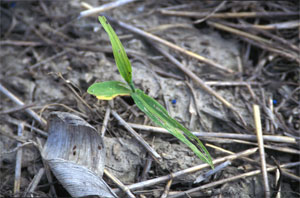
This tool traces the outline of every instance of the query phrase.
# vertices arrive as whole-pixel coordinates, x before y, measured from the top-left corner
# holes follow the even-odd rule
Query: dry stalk
[[[206,83],[195,74],[191,71],[189,70],[185,67],[175,58],[170,54],[161,48],[157,46],[154,45],[155,48],[167,58],[181,70],[194,81],[203,89],[207,92],[215,97],[227,107],[233,111],[238,117],[244,126],[246,126],[246,123],[240,114],[236,110],[234,107],[234,106],[221,96],[215,91],[212,88],[205,84]]]
[[[204,185],[198,187],[182,192],[178,193],[174,195],[169,196],[169,198],[175,198],[180,197],[187,194],[210,188],[223,184],[234,181],[240,179],[244,179],[247,177],[253,176],[257,175],[261,173],[261,170],[257,170],[253,171],[242,174],[228,178],[224,179],[214,182]],[[289,163],[281,165],[280,167],[288,167],[299,166],[300,164],[300,162],[292,162],[294,163]],[[268,172],[276,170],[278,168],[275,166],[268,168],[267,169]]]
[[[282,152],[298,155],[300,154],[300,151],[292,148],[285,147],[274,145],[268,145],[264,144],[264,146],[265,148],[277,151]],[[233,140],[234,143],[246,144],[251,145],[258,146],[258,144],[253,142],[251,142],[240,140]],[[265,141],[266,141],[265,137],[264,140]]]
[[[291,16],[296,16],[300,14],[296,12],[230,12],[226,13],[215,13],[208,18],[220,18],[224,19],[229,18],[254,18],[261,17],[259,18],[266,17],[270,18],[272,17]],[[166,15],[176,16],[189,17],[205,17],[211,13],[205,12],[199,12],[183,11],[163,10],[165,9],[161,10],[160,9],[160,13]]]
[[[18,97],[13,94],[8,90],[0,83],[0,91],[5,95],[11,99],[12,101],[21,106],[24,106],[25,105],[24,102],[21,101]],[[44,128],[45,128],[47,124],[46,120],[45,120],[33,111],[30,109],[25,109],[26,112],[31,116]]]
[[[105,116],[103,122],[103,124],[101,130],[101,137],[103,138],[105,134],[107,127],[108,122],[109,120],[111,109],[109,104],[107,104],[107,106]]]
[[[16,160],[15,171],[14,189],[14,194],[17,195],[20,191],[21,180],[21,176],[22,158],[22,146],[21,148],[17,150]],[[25,124],[21,123],[19,124],[18,125],[18,136],[21,137],[23,136],[24,125]],[[17,146],[21,146],[23,144],[19,143],[18,142]]]
[[[273,46],[271,41],[265,39],[255,35],[233,28],[230,27],[223,24],[210,21],[207,23],[213,27],[232,33],[238,35],[242,38],[248,42],[249,42],[254,45],[259,47],[277,54],[286,58],[291,59],[297,62],[298,63],[300,63],[300,59],[297,54],[296,54],[291,51],[287,51],[287,52],[282,49],[277,49],[274,45]]]
[[[262,173],[263,175],[265,195],[266,198],[269,198],[271,194],[270,195],[270,190],[268,178],[267,172],[265,155],[264,146],[263,136],[262,132],[261,119],[259,107],[258,105],[254,104],[253,107],[254,118],[256,130],[257,137],[260,154],[261,164]]]
[[[167,198],[167,197],[169,193],[169,191],[173,181],[173,179],[170,179],[167,183],[165,187],[164,191],[160,198]]]
[[[161,160],[161,157],[146,141],[130,126],[125,120],[121,118],[117,112],[113,110],[111,110],[112,115],[119,121],[121,125],[122,125],[126,128],[128,132],[130,132],[133,137],[148,151],[153,158],[155,160],[156,160],[158,163],[160,158]]]
[[[111,9],[116,8],[123,5],[136,1],[137,0],[117,0],[119,1],[115,1],[108,3],[107,3],[98,7],[95,7],[95,8],[89,4],[85,2],[82,2],[81,4],[83,8],[87,9],[89,9],[81,12],[80,13],[79,18],[87,17],[92,15],[99,14],[99,13],[107,11]]]
[[[38,172],[34,177],[33,179],[28,186],[24,194],[23,193],[23,197],[29,197],[28,193],[29,194],[30,194],[34,192],[41,179],[45,172],[45,169],[44,168],[40,168]]]
[[[234,71],[230,69],[228,69],[217,63],[213,61],[188,50],[182,48],[174,44],[155,35],[149,33],[130,25],[116,20],[109,17],[108,19],[111,21],[115,22],[117,24],[121,27],[137,34],[151,40],[155,41],[168,47],[172,49],[182,53],[196,59],[213,67],[221,71],[232,74],[234,73]]]
[[[256,141],[257,139],[258,138],[254,135],[242,134],[233,133],[219,132],[191,132],[195,135],[199,137],[209,137],[228,138],[234,139],[247,140]],[[269,141],[276,142],[287,143],[296,144],[297,142],[295,138],[291,137],[275,135],[263,135],[264,142],[265,141]],[[169,134],[164,128],[137,124],[131,123],[127,123],[133,128],[148,131],[154,132],[158,133]]]
[[[23,110],[28,109],[26,108],[30,108],[36,105],[34,104],[27,104],[20,106],[9,109],[8,110],[0,111],[0,114],[8,114]]]
[[[220,147],[213,145],[206,143],[208,144],[204,144],[207,146],[222,152],[228,154],[236,154],[233,152]],[[258,162],[250,158],[246,157],[242,157],[240,158],[248,162],[256,165],[260,165]]]
[[[278,186],[278,188],[277,193],[275,198],[281,198],[281,190],[280,175],[280,171],[281,170],[277,169],[276,168],[275,179],[276,184],[274,185]]]
[[[126,193],[129,198],[135,198],[135,197],[129,189],[117,178],[106,169],[104,169],[104,174],[112,180],[122,191]]]
[[[168,175],[148,180],[133,184],[127,186],[130,190],[134,190],[147,187],[158,184],[159,183],[165,182],[171,179],[173,179],[183,175],[190,174],[203,169],[206,168],[210,167],[209,166],[208,164],[201,164],[190,168],[175,172]],[[259,149],[257,148],[252,148],[238,153],[213,160],[213,165],[218,164],[224,162],[228,160],[234,160],[238,158],[250,155],[254,153]]]

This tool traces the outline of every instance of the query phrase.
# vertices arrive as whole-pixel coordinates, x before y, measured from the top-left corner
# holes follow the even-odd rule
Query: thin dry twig
[[[258,36],[233,28],[227,26],[223,24],[210,21],[208,21],[208,24],[216,28],[235,34],[241,36],[242,39],[244,39],[254,45],[277,54],[286,58],[291,59],[297,62],[298,63],[300,63],[300,59],[297,54],[291,51],[287,51],[282,49],[277,49],[273,44],[272,46],[272,42]]]
[[[261,165],[263,176],[264,183],[265,197],[268,198],[270,197],[270,190],[268,178],[266,164],[265,153],[264,148],[264,144],[262,130],[260,113],[259,106],[255,104],[254,103],[253,108],[254,118],[256,131],[258,144],[260,153]]]
[[[176,178],[183,175],[190,174],[203,169],[206,168],[210,167],[209,166],[208,164],[201,164],[190,168],[175,172],[168,175],[148,180],[133,184],[127,186],[130,190],[134,190],[147,187],[160,183],[168,181],[168,180]],[[252,148],[238,153],[220,158],[213,160],[213,165],[218,164],[228,160],[234,160],[238,158],[250,155],[254,153],[259,149],[257,148]]]
[[[276,181],[275,186],[278,187],[276,191],[278,191],[275,193],[277,193],[275,198],[281,198],[281,187],[280,176],[281,178],[280,170],[278,169],[276,169],[275,178],[275,183]]]
[[[105,136],[106,128],[107,130],[107,125],[109,120],[111,109],[109,104],[107,104],[107,106],[104,119],[103,122],[103,124],[101,130],[101,137],[104,137]]]
[[[258,86],[261,84],[258,82],[251,82],[239,81],[241,82],[237,81],[206,81],[205,84],[211,86],[245,86],[249,85],[254,86]]]
[[[52,104],[47,104],[43,106],[44,107],[40,110],[39,114],[43,114],[44,111],[51,106],[59,106],[63,107],[67,110],[79,115],[84,118],[88,118],[88,116],[83,113],[80,112],[64,104],[60,103],[50,103]]]
[[[53,178],[51,173],[50,168],[46,161],[44,159],[42,155],[42,161],[45,171],[45,173],[49,183],[50,183],[50,188],[51,196],[55,197],[56,198],[57,198],[57,194],[55,188],[53,184]],[[40,138],[37,138],[37,142],[39,150],[40,153],[42,154],[43,147],[42,142]]]
[[[89,4],[85,2],[82,2],[81,4],[84,8],[89,9],[81,12],[78,18],[88,17],[89,16],[101,13],[120,6],[136,1],[137,0],[117,0],[119,1],[115,1],[108,3],[107,3],[98,7],[95,7],[95,8]]]
[[[32,181],[31,181],[23,195],[23,197],[27,197],[30,194],[34,192],[41,179],[45,172],[45,169],[44,168],[40,168],[38,172],[34,177]]]
[[[45,131],[39,129],[23,121],[21,122],[23,122],[25,127],[27,127],[31,129],[37,133],[45,137],[49,136],[47,135],[49,134]],[[11,117],[6,116],[5,119],[6,121],[15,125],[17,125],[22,121],[13,118]]]
[[[300,182],[300,177],[299,176],[289,172],[285,169],[281,169],[282,173],[282,175],[294,180],[298,182]]]
[[[153,158],[155,160],[156,160],[158,163],[161,158],[161,157],[146,141],[133,129],[132,128],[125,120],[120,117],[116,111],[112,110],[111,112],[114,117],[120,122],[120,124],[124,126],[138,142],[148,151]]]
[[[167,183],[163,192],[163,193],[160,198],[166,198],[168,196],[171,185],[172,185],[173,179],[170,179]]]
[[[135,197],[129,189],[117,178],[106,169],[104,169],[104,174],[112,180],[122,191],[126,193],[129,198],[135,198]]]
[[[240,179],[244,179],[247,177],[253,176],[257,175],[261,173],[261,170],[257,170],[249,172],[246,173],[231,177],[232,178],[221,179],[221,180],[197,187],[183,192],[178,193],[174,195],[169,196],[169,198],[175,198],[180,197],[187,194],[210,188],[223,184],[234,181]],[[291,163],[287,163],[280,166],[281,167],[290,167],[299,166],[300,164],[300,162],[295,162]],[[276,170],[278,168],[275,166],[268,168],[267,169],[268,172]]]
[[[228,154],[236,154],[233,152],[220,147],[210,144],[206,143],[205,146],[207,146],[222,152]],[[256,165],[260,165],[261,164],[256,161],[250,158],[246,157],[241,157],[241,159]]]
[[[194,184],[197,183],[199,183],[205,180],[212,175],[222,170],[228,166],[232,164],[231,163],[230,161],[226,161],[217,166],[213,169],[206,172],[207,173],[202,174],[196,178],[196,181],[195,179]]]
[[[33,65],[28,68],[31,70],[32,70],[40,66],[49,62],[62,56],[70,52],[71,51],[67,49],[65,50],[64,50],[50,57],[46,58],[46,59],[36,63],[36,64]]]
[[[148,172],[150,171],[153,159],[149,156],[148,156],[146,160],[145,164],[143,168],[143,171],[142,172],[140,181],[144,181],[146,179],[147,175]]]
[[[221,96],[215,91],[212,88],[205,84],[205,82],[196,75],[196,74],[189,70],[185,67],[175,58],[170,54],[161,48],[157,46],[154,45],[155,48],[167,58],[181,70],[194,81],[203,89],[207,92],[215,97],[227,107],[233,111],[238,117],[242,124],[246,125],[246,123],[240,114],[234,107],[234,106]]]
[[[265,148],[277,151],[282,152],[298,155],[300,154],[300,151],[296,149],[285,147],[280,146],[276,145],[268,145],[264,144],[264,146]],[[251,145],[258,146],[258,144],[253,142],[251,142],[240,140],[233,140],[234,143],[246,144]],[[266,141],[265,137],[264,140],[265,141]]]
[[[8,114],[23,110],[28,109],[26,108],[30,108],[36,105],[34,104],[24,104],[26,105],[19,106],[6,110],[0,111],[0,114]]]
[[[221,19],[230,18],[256,18],[261,17],[259,18],[265,17],[269,18],[273,17],[292,16],[296,16],[300,14],[296,12],[230,12],[226,13],[215,13],[208,18],[223,18]],[[160,13],[166,15],[178,16],[187,17],[195,17],[199,18],[201,17],[205,17],[211,13],[207,12],[197,12],[185,11],[181,11],[167,10],[164,9],[160,10]]]
[[[227,73],[233,74],[234,72],[233,70],[226,68],[221,65],[220,64],[213,61],[188,50],[182,48],[176,45],[157,36],[144,31],[133,26],[116,20],[110,17],[108,17],[110,21],[112,21],[117,24],[121,27],[137,34],[146,38],[157,42],[166,46],[167,46],[172,49],[180,52],[191,57],[192,57],[217,69]]]
[[[211,13],[207,15],[203,18],[199,19],[194,22],[194,24],[198,24],[201,23],[211,17],[217,13],[215,12],[217,12],[225,5],[227,1],[222,1]]]
[[[22,106],[26,105],[21,100],[8,90],[0,83],[0,91],[12,100],[12,101],[21,106]],[[25,109],[25,111],[37,121],[38,121],[38,122],[41,126],[45,128],[47,124],[46,120],[45,120],[33,111],[34,110],[29,109]]]
[[[139,117],[139,113],[133,108],[131,108],[133,107],[129,105],[124,101],[125,100],[119,97],[117,97],[116,100],[122,105],[127,109],[125,110],[130,110],[133,114],[135,117]]]
[[[21,176],[22,158],[22,148],[18,149],[16,157],[15,173],[14,188],[14,194],[17,195],[20,191],[21,180]],[[21,137],[23,136],[24,125],[25,124],[21,123],[19,124],[18,125],[18,136]],[[19,143],[18,144],[17,146],[21,146],[23,144]]]
[[[231,133],[221,132],[192,132],[195,136],[202,137],[210,137],[227,138],[236,139],[247,140],[256,141],[257,139],[258,138],[254,135],[242,134]],[[291,137],[275,135],[263,135],[264,142],[265,141],[269,141],[276,142],[287,143],[296,144],[297,142],[295,138]],[[131,123],[127,123],[133,128],[147,131],[158,132],[156,133],[170,134],[163,128],[137,124]]]
[[[0,40],[0,45],[2,46],[7,45],[22,46],[33,46],[33,47],[37,46],[41,46],[45,45],[45,43],[32,41],[25,41],[9,40],[2,40],[1,42]]]

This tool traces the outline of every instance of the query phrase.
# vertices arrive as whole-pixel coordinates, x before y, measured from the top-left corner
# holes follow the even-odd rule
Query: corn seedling
[[[173,135],[188,146],[201,160],[209,164],[213,169],[213,165],[211,157],[209,153],[205,147],[199,139],[177,121],[169,116],[165,108],[153,98],[147,95],[141,90],[135,88],[132,79],[132,69],[131,64],[128,58],[123,46],[115,32],[104,16],[99,16],[99,20],[105,30],[109,36],[112,47],[114,58],[120,74],[127,83],[116,81],[109,81],[105,82],[95,83],[90,86],[87,91],[88,93],[96,96],[100,100],[110,100],[118,96],[123,96],[127,95],[132,97],[134,101],[138,108],[148,116],[153,122],[169,131]]]

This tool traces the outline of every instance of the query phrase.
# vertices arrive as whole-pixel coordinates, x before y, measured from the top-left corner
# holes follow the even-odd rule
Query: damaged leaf
[[[107,82],[103,82],[95,83],[88,88],[87,92],[92,95],[96,96],[99,100],[110,100],[118,96],[121,96],[130,95],[131,91],[127,84],[117,81],[105,81]]]

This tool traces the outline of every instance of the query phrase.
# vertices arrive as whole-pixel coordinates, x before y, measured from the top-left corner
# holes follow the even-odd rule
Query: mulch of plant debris
[[[117,1],[88,0],[84,1],[11,1],[5,0],[0,2],[0,45],[0,197],[68,197],[78,195],[105,197],[262,197],[300,197],[299,143],[300,127],[300,74],[300,18],[298,1],[181,1],[174,0],[152,1],[121,0]],[[116,67],[109,38],[97,19],[100,14],[106,16],[119,37],[132,64],[133,83],[165,107],[170,115],[195,134],[205,145],[212,157],[215,169],[204,163],[185,145],[165,130],[156,126],[139,110],[130,97],[118,97],[111,101],[98,100],[86,92],[87,88],[95,82],[114,80],[123,81]],[[100,179],[96,185],[105,186],[102,191],[93,186],[92,178]],[[68,169],[56,169],[63,164],[68,164]],[[74,174],[80,169],[82,175]],[[84,192],[82,185],[89,189]],[[59,124],[55,127],[55,118]],[[144,143],[151,147],[146,149]],[[49,159],[51,155],[58,158]]]

